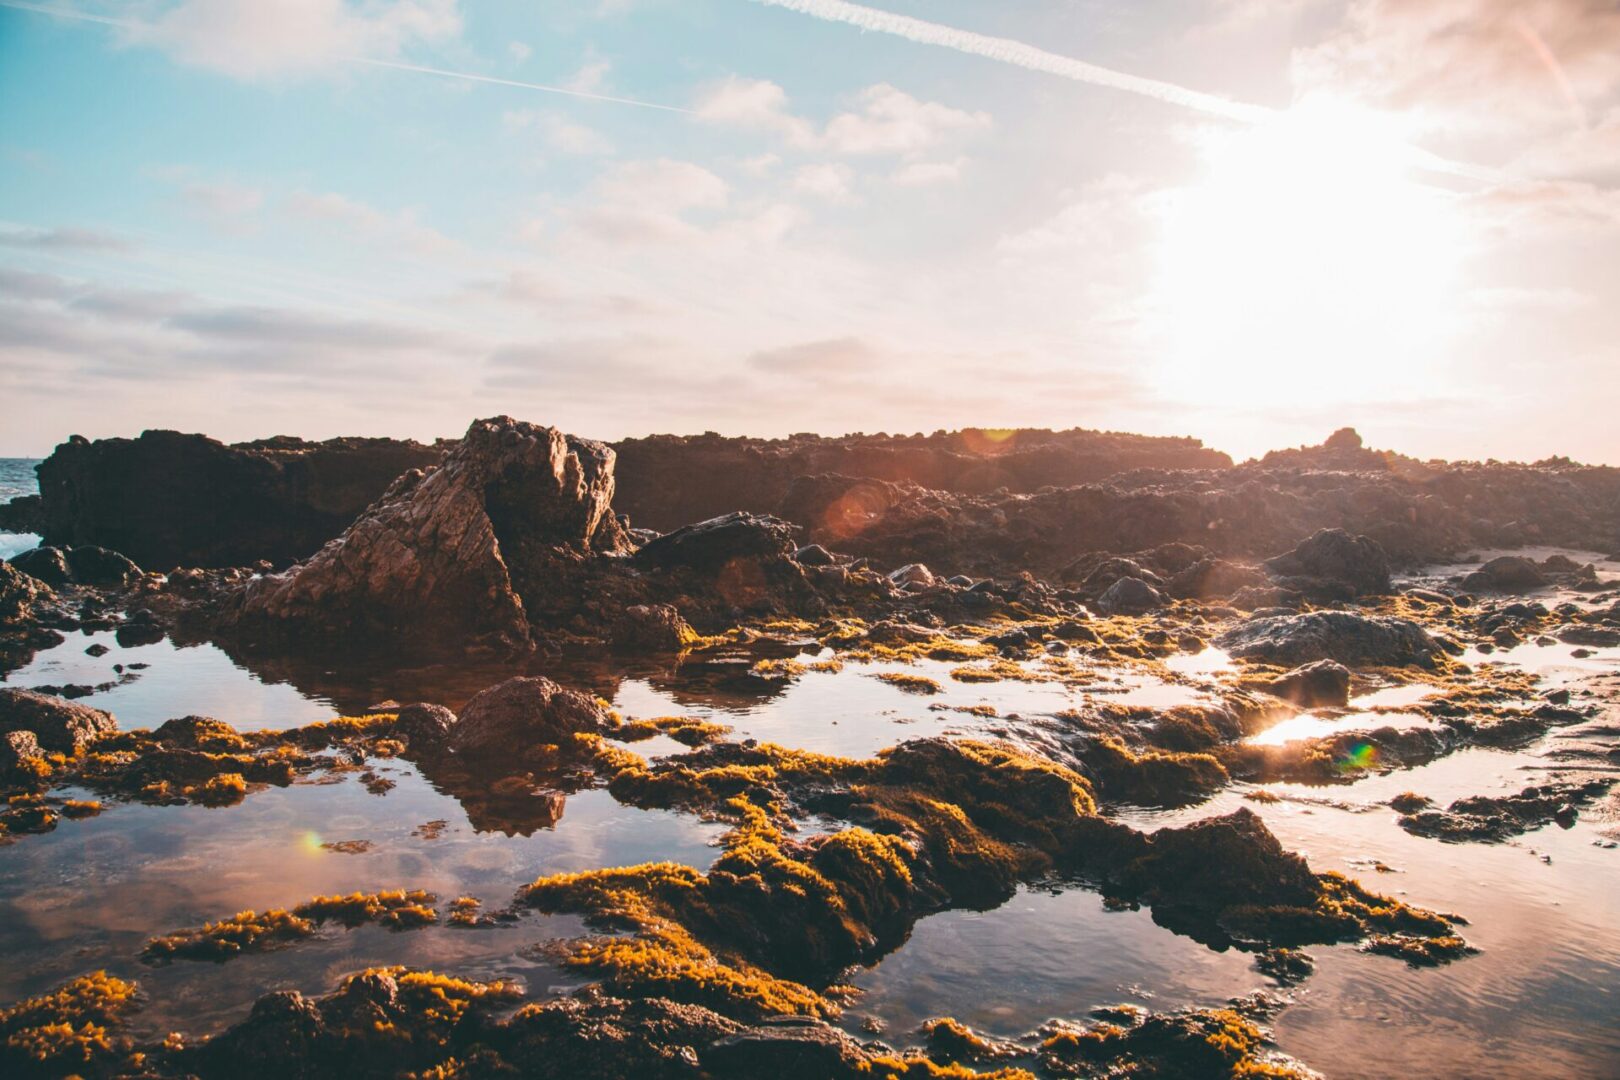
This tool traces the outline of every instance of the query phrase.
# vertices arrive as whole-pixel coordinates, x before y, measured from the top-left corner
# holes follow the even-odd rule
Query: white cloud
[[[816,163],[803,166],[794,175],[792,189],[796,192],[833,202],[845,202],[851,200],[854,171],[843,163]]]
[[[749,176],[760,177],[767,175],[777,166],[781,164],[782,159],[779,155],[768,152],[743,160],[740,164],[742,171]]]
[[[988,128],[992,121],[988,112],[960,110],[940,103],[922,101],[888,84],[875,84],[859,94],[860,108],[834,115],[819,133],[809,120],[792,112],[785,90],[776,83],[733,76],[705,91],[694,107],[700,119],[710,123],[772,134],[797,150],[819,150],[844,155],[914,155],[948,139]]]
[[[311,73],[353,56],[393,57],[415,43],[448,41],[460,34],[461,20],[457,0],[399,0],[352,5],[339,0],[184,0],[127,32],[133,40],[162,48],[180,61],[246,79],[287,74]]]
[[[503,114],[503,123],[509,131],[519,131],[532,128],[539,131],[547,146],[560,153],[575,156],[602,156],[614,153],[614,144],[604,135],[595,129],[571,120],[560,113],[536,110],[509,110]]]
[[[950,161],[916,161],[903,164],[891,174],[890,181],[900,186],[917,187],[953,183],[958,181],[967,162],[966,158],[960,156]]]
[[[527,61],[531,57],[533,50],[529,45],[521,41],[514,40],[509,43],[508,48],[509,55],[520,64]]]
[[[298,190],[284,200],[283,209],[294,218],[324,228],[336,225],[353,236],[373,242],[398,245],[420,252],[441,252],[453,248],[455,243],[443,234],[417,221],[414,212],[387,213],[368,204],[334,192],[320,193]]]
[[[567,89],[584,93],[601,93],[608,89],[607,77],[612,68],[612,63],[608,59],[592,54],[563,84]]]

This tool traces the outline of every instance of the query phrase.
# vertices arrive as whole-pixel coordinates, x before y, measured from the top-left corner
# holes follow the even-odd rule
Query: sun
[[[1452,322],[1460,241],[1454,194],[1436,185],[1417,168],[1422,159],[1385,117],[1336,102],[1305,102],[1261,124],[1211,135],[1203,144],[1206,169],[1202,181],[1167,198],[1153,312],[1164,344],[1164,387],[1168,397],[1212,406],[1305,407],[1433,391],[1438,374],[1432,361]]]

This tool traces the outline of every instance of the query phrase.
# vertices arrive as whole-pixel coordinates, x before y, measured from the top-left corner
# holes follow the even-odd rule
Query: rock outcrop
[[[29,731],[42,749],[73,755],[101,737],[118,730],[113,716],[106,712],[49,695],[23,689],[0,688],[0,734]]]
[[[609,712],[589,695],[564,688],[542,676],[512,678],[478,693],[465,705],[456,723],[448,729],[449,745],[458,753],[470,755],[501,755],[517,758],[533,745],[565,743],[572,734],[599,732],[612,724]]]
[[[316,443],[285,437],[229,446],[201,435],[149,430],[138,437],[89,441],[75,435],[38,466],[40,501],[8,512],[56,546],[96,545],[122,553],[143,566],[165,570],[179,565],[214,567],[251,564],[263,558],[280,565],[308,556],[339,532],[406,470],[429,466],[439,459],[444,448],[391,439],[343,438]]]
[[[442,653],[481,648],[510,653],[531,647],[531,617],[560,615],[578,609],[598,556],[628,552],[629,540],[612,511],[614,453],[602,444],[565,435],[555,429],[500,417],[476,422],[438,468],[404,474],[339,537],[301,565],[248,582],[227,621],[246,634],[284,632],[306,639],[333,640],[363,651],[372,643],[409,652]]]
[[[1391,584],[1389,560],[1380,544],[1366,536],[1353,536],[1342,529],[1322,529],[1285,554],[1267,560],[1262,566],[1281,584],[1301,583],[1309,591],[1322,591],[1324,586],[1341,586],[1354,595],[1388,593]]]
[[[1430,666],[1442,647],[1421,626],[1408,620],[1390,617],[1367,616],[1341,611],[1319,611],[1302,614],[1265,616],[1248,620],[1214,639],[1233,656],[1291,667],[1328,659],[1347,666]]]

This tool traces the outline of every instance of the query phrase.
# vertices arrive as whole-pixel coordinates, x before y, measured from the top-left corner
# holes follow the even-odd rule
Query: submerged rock
[[[1265,616],[1251,619],[1215,638],[1216,643],[1233,656],[1290,666],[1330,659],[1348,666],[1430,666],[1442,647],[1419,624],[1400,618],[1362,615],[1338,611],[1319,611],[1302,614]]]
[[[116,722],[111,713],[33,691],[14,688],[0,688],[0,733],[23,731],[31,732],[40,746],[47,750],[74,755],[98,738],[118,731]]]
[[[601,731],[612,724],[610,714],[594,697],[569,690],[542,676],[513,678],[480,692],[465,705],[456,724],[451,729],[450,746],[460,754],[493,754],[520,751],[538,743],[563,743],[576,733]]]

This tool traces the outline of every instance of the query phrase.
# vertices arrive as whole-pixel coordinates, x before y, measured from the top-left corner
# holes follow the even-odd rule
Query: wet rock
[[[786,1017],[722,1037],[701,1053],[702,1065],[722,1076],[749,1077],[770,1076],[788,1080],[818,1080],[857,1073],[865,1056],[859,1043],[846,1033],[822,1021],[810,1018]]]
[[[633,605],[626,607],[616,619],[611,632],[611,639],[615,647],[629,651],[648,652],[678,652],[691,646],[699,636],[672,605],[659,604],[655,605]]]
[[[451,731],[450,746],[460,754],[479,755],[517,752],[536,744],[566,742],[575,733],[598,733],[611,725],[611,718],[606,709],[590,696],[564,688],[542,676],[513,678],[480,692],[467,703]]]
[[[445,743],[458,720],[455,713],[443,705],[426,703],[412,703],[404,706],[399,710],[394,730],[407,738],[413,750],[436,747]]]
[[[40,605],[55,600],[55,593],[44,581],[11,564],[0,562],[0,627],[16,628],[35,619]]]
[[[0,735],[0,776],[31,772],[36,762],[43,758],[44,752],[32,730],[12,730]]]
[[[1452,843],[1465,842],[1500,842],[1554,822],[1567,829],[1575,823],[1580,806],[1603,796],[1616,782],[1612,777],[1579,782],[1564,782],[1532,786],[1508,796],[1475,796],[1457,800],[1444,810],[1431,809],[1424,805],[1412,805],[1399,819],[1400,826],[1413,834]]]
[[[49,586],[60,586],[68,584],[72,579],[65,552],[57,547],[45,545],[18,554],[10,560],[10,565]]]
[[[8,532],[21,534],[38,534],[43,532],[44,526],[43,506],[41,497],[37,494],[20,496],[0,504],[0,532]]]
[[[1206,819],[1182,828],[1164,829],[1152,835],[1150,851],[1132,864],[1121,883],[1155,903],[1155,911],[1184,906],[1217,912],[1234,907],[1253,904],[1274,905],[1313,902],[1319,891],[1317,879],[1302,856],[1284,849],[1259,816],[1245,807],[1223,816]]]
[[[335,540],[310,559],[282,574],[251,579],[243,587],[234,617],[238,630],[343,640],[350,648],[381,647],[413,653],[441,653],[479,647],[503,653],[529,648],[532,618],[577,609],[588,591],[594,554],[627,551],[628,541],[610,506],[614,485],[612,452],[601,444],[570,437],[554,429],[501,417],[475,422],[437,470],[407,473]]]
[[[1173,575],[1166,584],[1166,591],[1172,596],[1184,599],[1214,599],[1228,597],[1242,589],[1262,585],[1265,579],[1261,573],[1253,568],[1217,558],[1209,557],[1200,560]]]
[[[1609,647],[1620,646],[1620,629],[1600,626],[1577,625],[1563,628],[1555,635],[1558,640],[1568,644],[1601,647]]]
[[[1551,582],[1531,560],[1517,556],[1501,556],[1488,561],[1477,570],[1462,578],[1461,586],[1465,589],[1476,592],[1494,591],[1499,592],[1521,592],[1546,587]]]
[[[1348,704],[1351,673],[1342,664],[1331,660],[1322,660],[1295,668],[1268,686],[1269,692],[1304,709],[1324,706],[1343,707]]]
[[[1216,638],[1216,643],[1233,656],[1292,666],[1330,659],[1346,666],[1430,666],[1442,648],[1419,624],[1395,617],[1367,616],[1337,611],[1321,611],[1302,614],[1270,616],[1250,619]]]
[[[73,581],[80,584],[105,588],[124,588],[141,578],[141,570],[134,562],[118,552],[94,545],[80,545],[68,549],[66,556]]]
[[[1140,614],[1165,605],[1165,597],[1148,582],[1136,577],[1121,577],[1106,589],[1097,602],[1098,608],[1108,614]]]
[[[738,560],[791,557],[796,548],[793,541],[796,530],[792,525],[771,516],[737,512],[685,526],[647,543],[636,554],[636,561],[643,566],[664,569],[682,568],[717,573]]]
[[[1101,594],[1122,578],[1135,578],[1156,587],[1163,584],[1162,579],[1133,559],[1121,557],[1109,557],[1092,567],[1082,580],[1082,586],[1088,593]]]
[[[1386,553],[1380,544],[1366,536],[1353,536],[1342,529],[1322,529],[1289,552],[1266,561],[1263,566],[1274,578],[1287,579],[1298,578],[1345,585],[1354,595],[1387,593],[1390,588],[1390,566]]]
[[[0,732],[30,731],[43,749],[74,755],[94,741],[118,730],[113,716],[107,712],[28,690],[12,688],[0,688]]]

